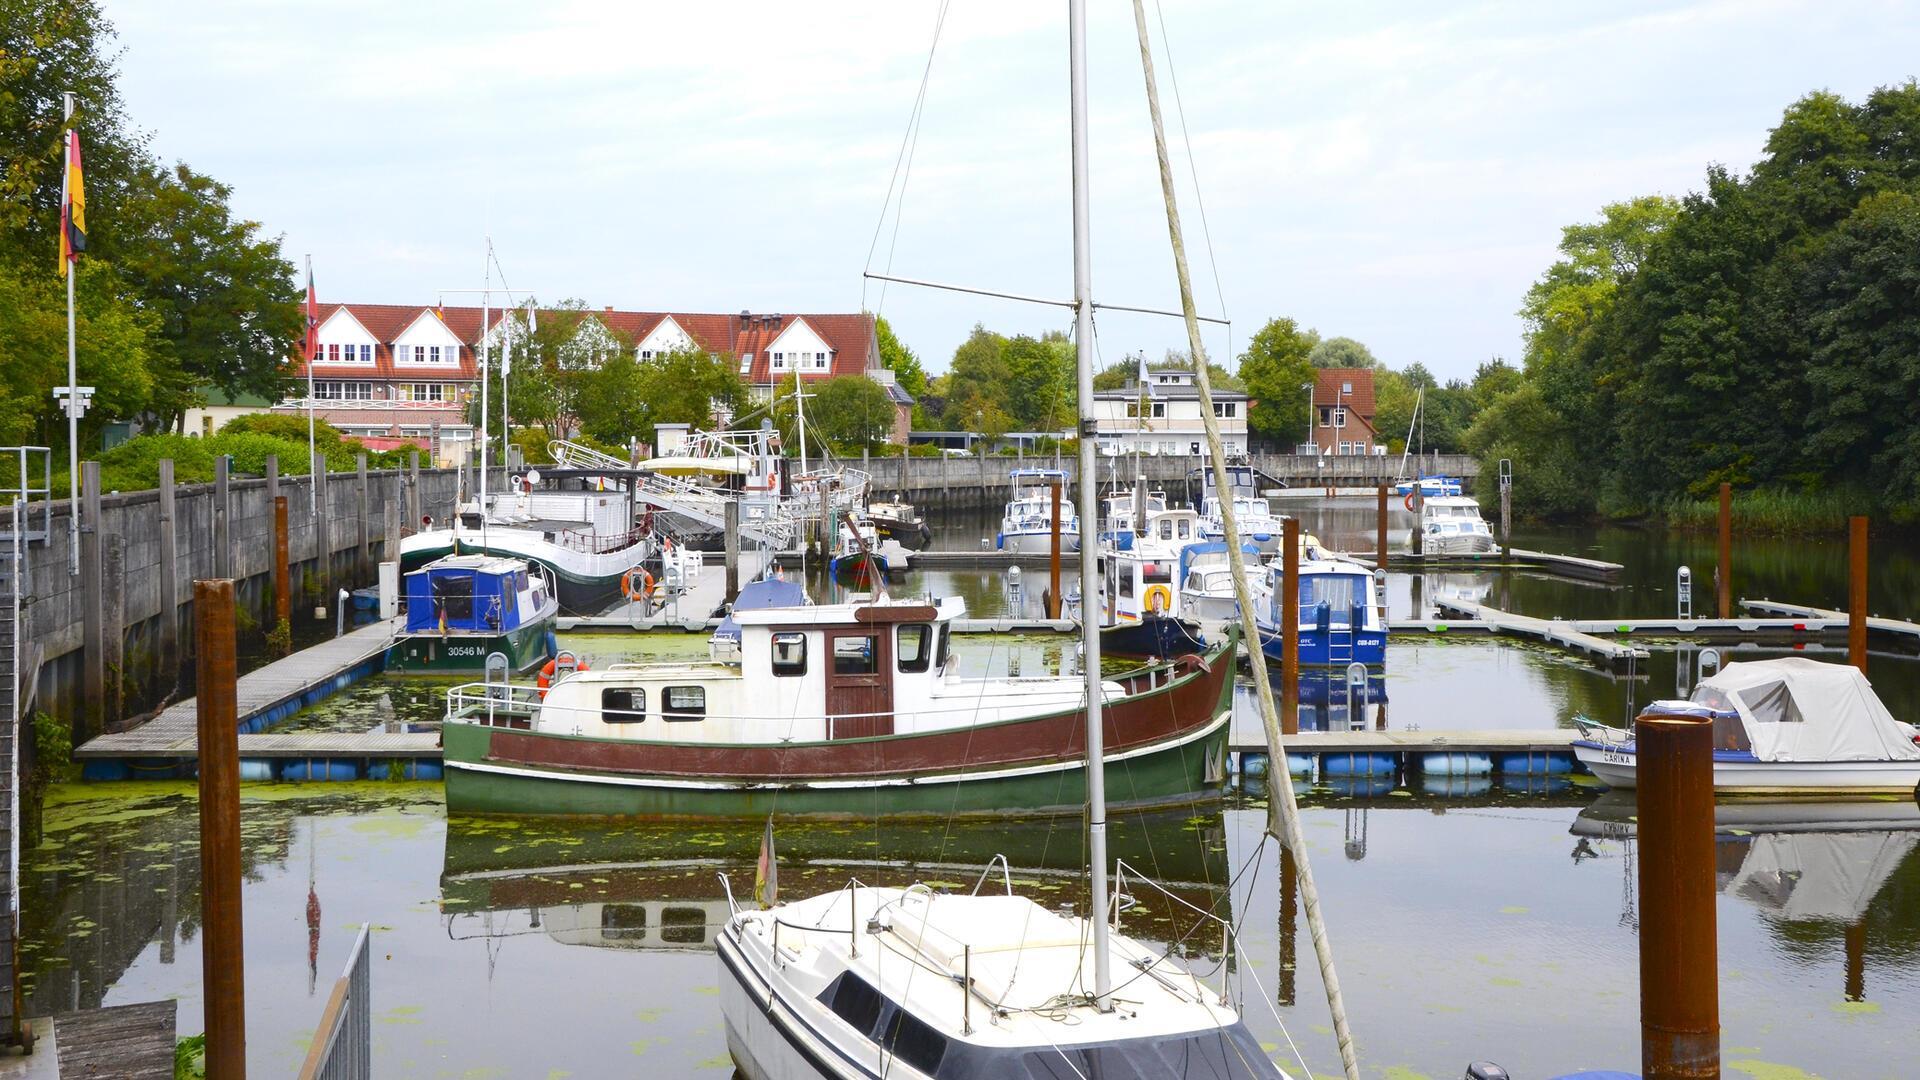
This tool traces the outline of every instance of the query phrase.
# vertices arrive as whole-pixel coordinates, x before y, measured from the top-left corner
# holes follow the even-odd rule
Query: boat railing
[[[631,469],[630,463],[590,447],[567,440],[551,440],[548,445],[549,456],[559,465],[566,468],[597,468],[624,471]]]
[[[637,526],[619,534],[602,534],[591,530],[579,529],[566,530],[552,534],[552,541],[558,546],[591,555],[605,554],[626,549],[644,540],[649,534],[647,529]]]
[[[1583,739],[1602,744],[1617,746],[1625,746],[1634,743],[1633,732],[1596,721],[1582,714],[1575,714],[1571,719]]]
[[[1003,879],[1007,895],[1013,895],[1010,877],[1010,867],[1006,856],[1002,853],[996,853],[983,870],[972,891],[971,895],[978,895],[996,865],[1002,869]]]
[[[1196,927],[1210,923],[1217,925],[1221,932],[1222,961],[1220,965],[1221,977],[1219,1004],[1226,1005],[1230,999],[1228,976],[1233,964],[1227,961],[1238,947],[1237,931],[1231,922],[1208,910],[1201,908],[1164,887],[1159,882],[1130,865],[1122,858],[1115,862],[1114,912],[1112,918],[1114,929],[1118,930],[1120,897],[1125,894],[1129,879],[1149,887],[1177,905],[1185,908],[1197,916]],[[1159,960],[1135,963],[1140,970],[1174,992],[1179,992],[1177,987],[1154,970]],[[1198,976],[1189,971],[1186,975],[1196,987],[1204,985]],[[1194,931],[1190,931],[1179,940],[1168,945],[1168,954],[1188,936]]]

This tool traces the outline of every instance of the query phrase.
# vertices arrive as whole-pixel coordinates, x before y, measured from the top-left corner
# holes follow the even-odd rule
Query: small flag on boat
[[[59,272],[63,277],[70,271],[69,263],[77,262],[79,255],[87,249],[85,205],[80,146],[77,130],[70,129],[68,135],[61,207]]]
[[[756,867],[755,896],[764,908],[771,908],[775,904],[777,896],[777,868],[771,815],[768,817]]]

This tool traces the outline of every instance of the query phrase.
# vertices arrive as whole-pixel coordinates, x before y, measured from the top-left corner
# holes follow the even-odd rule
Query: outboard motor
[[[1465,1080],[1510,1080],[1508,1072],[1497,1064],[1489,1062],[1474,1062],[1468,1066],[1465,1076]]]

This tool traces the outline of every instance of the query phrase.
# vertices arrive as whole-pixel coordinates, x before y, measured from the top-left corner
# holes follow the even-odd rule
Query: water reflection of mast
[[[1866,928],[1863,920],[1855,920],[1847,925],[1844,934],[1846,966],[1845,971],[1845,1000],[1852,1002],[1861,1002],[1865,1000],[1864,989],[1864,957],[1866,942]]]
[[[309,891],[306,907],[308,933],[309,997],[314,995],[317,982],[317,959],[321,930],[321,906],[317,897],[316,880],[317,834],[318,818],[309,818]]]

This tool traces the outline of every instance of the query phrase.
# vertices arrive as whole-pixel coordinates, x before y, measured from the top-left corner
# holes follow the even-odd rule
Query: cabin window
[[[1177,534],[1180,539],[1188,539],[1191,535],[1191,522],[1184,518],[1177,521]]]
[[[1303,611],[1309,611],[1321,603],[1327,603],[1333,611],[1342,612],[1366,603],[1365,579],[1356,575],[1318,574],[1302,577],[1299,583],[1299,602]]]
[[[1173,521],[1162,519],[1159,524],[1159,535],[1162,540],[1171,540],[1173,537]]]
[[[1119,595],[1124,598],[1133,598],[1136,593],[1134,568],[1129,567],[1126,572],[1120,575],[1119,582]]]
[[[450,575],[432,576],[431,583],[433,600],[436,612],[451,622],[470,620],[473,615],[473,602],[472,581],[471,577]]]
[[[877,637],[869,635],[837,637],[833,641],[833,672],[837,675],[867,675],[877,673]]]
[[[928,670],[931,658],[933,630],[929,624],[909,624],[898,627],[896,652],[898,669],[902,672],[924,672]]]
[[[807,670],[806,649],[806,634],[799,632],[780,632],[772,634],[772,675],[783,677],[804,676]]]
[[[949,625],[942,623],[939,629],[939,641],[935,655],[934,666],[936,671],[942,670],[946,667],[949,657],[951,630]]]
[[[871,1037],[878,1022],[884,1001],[878,991],[864,980],[850,973],[842,973],[822,996],[830,1008],[836,1015],[864,1037]]]
[[[928,1024],[902,1009],[896,1008],[884,1023],[885,1033],[881,1043],[898,1060],[930,1076],[936,1073],[947,1050],[947,1039]]]
[[[634,903],[610,903],[603,906],[601,912],[601,929],[602,937],[609,940],[644,940],[649,923],[647,910],[643,905]]]
[[[706,941],[707,915],[702,908],[685,906],[667,906],[662,909],[660,917],[660,936],[662,941],[671,944],[699,945]]]
[[[671,722],[700,720],[706,713],[705,688],[700,686],[670,686],[663,689],[663,719]]]
[[[1155,563],[1146,563],[1143,570],[1144,581],[1149,584],[1170,584],[1172,580],[1172,565],[1168,563]]]
[[[603,722],[609,724],[642,722],[646,717],[645,690],[638,688],[618,688],[608,687],[603,689],[601,694]]]

